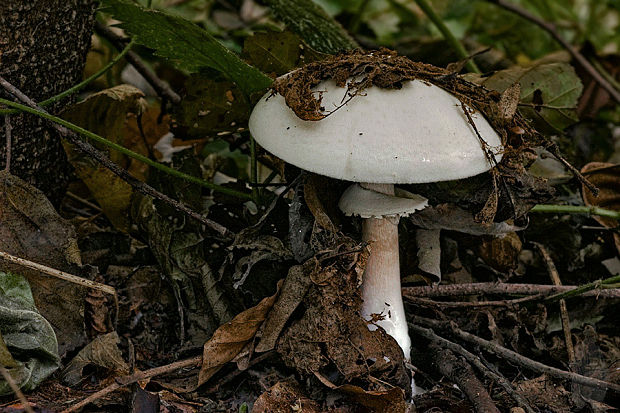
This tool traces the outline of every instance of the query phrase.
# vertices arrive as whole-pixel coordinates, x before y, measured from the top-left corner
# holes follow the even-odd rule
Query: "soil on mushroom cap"
[[[532,128],[524,117],[517,112],[503,106],[507,105],[516,108],[515,102],[507,102],[500,93],[468,81],[457,74],[460,69],[453,71],[414,61],[387,49],[370,52],[358,50],[330,57],[304,66],[276,80],[273,85],[274,92],[282,95],[288,105],[300,119],[311,121],[320,121],[335,111],[325,112],[321,105],[322,95],[312,89],[322,81],[333,79],[340,87],[346,87],[350,100],[363,93],[365,89],[372,86],[394,89],[400,89],[404,82],[417,79],[439,87],[449,92],[463,103],[463,109],[469,119],[469,107],[480,111],[500,136],[504,147],[503,156],[498,168],[490,169],[491,178],[485,188],[476,187],[477,197],[484,192],[485,198],[481,205],[477,202],[476,219],[481,222],[490,222],[497,219],[503,220],[521,216],[537,203],[544,202],[552,197],[553,192],[544,179],[535,178],[527,173],[523,166],[531,162],[532,147],[541,146],[548,147],[553,144]],[[481,142],[491,166],[497,166],[492,152],[481,138]],[[498,218],[498,211],[503,211]],[[522,187],[525,181],[527,188]]]

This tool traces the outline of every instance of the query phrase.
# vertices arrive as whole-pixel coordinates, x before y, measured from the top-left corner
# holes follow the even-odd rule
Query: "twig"
[[[163,96],[172,102],[177,103],[181,102],[181,97],[175,92],[171,88],[168,84],[160,79],[152,70],[148,68],[136,53],[129,51],[126,56],[126,60],[142,75],[153,88],[159,96]],[[126,40],[112,31],[112,30],[100,22],[95,22],[95,31],[110,42],[119,50],[123,49],[123,45]]]
[[[437,340],[433,340],[429,348],[434,359],[439,372],[450,379],[467,397],[473,405],[476,413],[500,413],[484,386],[476,376],[470,364],[465,360],[456,357],[454,353],[444,345]]]
[[[603,89],[605,89],[616,102],[620,102],[620,92],[615,89],[589,62],[578,50],[561,36],[556,29],[555,25],[542,19],[526,10],[516,5],[504,0],[487,0],[487,1],[514,13],[525,19],[530,21],[549,33],[561,46],[565,48],[580,65]]]
[[[269,351],[252,359],[249,363],[247,368],[243,370],[236,369],[218,381],[218,383],[212,386],[205,390],[205,394],[215,393],[219,391],[224,385],[228,383],[241,374],[249,368],[269,358],[275,354],[275,351]]]
[[[488,368],[482,362],[479,357],[470,352],[461,346],[435,334],[433,330],[425,328],[409,323],[408,328],[417,334],[429,340],[462,356],[471,363],[487,378],[496,382],[503,387],[506,392],[528,413],[535,413],[528,403],[514,388],[504,377]]]
[[[60,93],[38,103],[39,106],[44,107],[56,102],[63,98],[75,93],[82,89],[105,73],[126,55],[134,44],[133,39],[119,54],[101,69],[89,77],[76,85]],[[0,109],[0,115],[3,115],[19,113],[19,110],[15,109]]]
[[[565,299],[559,299],[561,321],[562,325],[569,364],[572,371],[575,364],[575,356],[570,325],[570,321],[567,308],[566,301]],[[547,267],[548,272],[553,283],[558,286],[562,284],[556,267],[549,253],[543,245],[537,242],[531,242],[537,248],[543,259]]]
[[[427,0],[414,0],[420,8],[433,23],[442,34],[447,41],[462,59],[468,59],[466,66],[470,72],[477,73],[482,73],[469,54],[461,43],[452,33],[439,16],[435,12]]]
[[[513,307],[525,303],[543,299],[546,296],[552,293],[547,292],[511,300],[483,301],[458,301],[454,302],[450,301],[438,301],[407,295],[402,297],[407,301],[416,304],[436,307],[453,308],[493,307]]]
[[[581,375],[576,373],[564,371],[541,363],[521,355],[511,350],[462,330],[451,323],[444,322],[416,316],[412,316],[412,320],[415,324],[419,324],[434,328],[446,329],[460,339],[481,347],[485,350],[516,364],[520,365],[535,372],[564,380],[569,380],[585,386],[605,391],[612,390],[617,393],[620,393],[620,385]]]
[[[409,297],[453,297],[484,294],[488,295],[492,294],[497,295],[529,295],[545,293],[546,294],[552,294],[575,290],[580,287],[574,286],[557,286],[547,285],[504,283],[489,282],[485,283],[450,284],[434,286],[412,287],[402,287],[402,295]],[[611,289],[601,289],[584,292],[583,296],[592,296],[604,298],[620,298],[620,289],[615,288]]]
[[[582,206],[564,205],[542,204],[538,204],[531,209],[530,212],[539,213],[559,213],[579,214],[596,215],[620,220],[620,211],[610,210],[594,206]]]
[[[589,181],[584,175],[562,156],[561,152],[557,144],[549,139],[546,139],[543,144],[544,148],[548,151],[567,169],[577,178],[579,182],[583,184],[594,196],[598,196],[599,190],[596,186]]]
[[[614,285],[620,283],[620,274],[615,276],[601,280],[597,280],[583,285],[571,290],[559,293],[545,298],[545,301],[555,301],[560,299],[573,297],[581,295],[588,291],[595,290],[595,289],[604,288],[605,285]]]
[[[97,205],[91,202],[76,195],[69,191],[66,191],[66,196],[79,202],[93,209],[98,212],[102,212],[102,209]]]
[[[148,196],[158,199],[202,223],[209,228],[218,233],[226,239],[232,239],[233,233],[222,225],[199,214],[180,202],[175,200],[160,192],[129,174],[128,172],[112,161],[104,154],[96,149],[88,143],[80,139],[77,134],[69,130],[64,126],[68,124],[81,131],[88,136],[92,138],[103,139],[97,135],[69,123],[61,119],[51,115],[41,108],[36,106],[33,101],[0,77],[0,84],[6,88],[13,94],[30,106],[21,105],[1,98],[0,102],[27,112],[32,113],[53,121],[52,125],[61,135],[76,146],[79,150],[95,159],[101,164],[133,187],[136,191]],[[191,176],[193,182],[199,183],[204,181]],[[176,176],[178,172],[171,168],[166,168],[175,172]]]
[[[192,358],[153,368],[148,370],[117,378],[114,383],[93,394],[76,404],[64,410],[62,413],[68,413],[77,411],[90,403],[103,397],[108,394],[128,385],[135,383],[138,381],[147,379],[183,368],[198,367],[202,364],[202,356],[197,356]]]
[[[0,251],[0,258],[21,266],[32,269],[51,276],[88,288],[97,290],[111,295],[116,296],[116,292],[115,288],[110,286],[86,279],[34,262]]]
[[[10,119],[10,115],[6,114],[5,117],[5,135],[6,139],[5,140],[6,146],[5,171],[10,174],[11,157],[12,149],[12,128]]]
[[[6,368],[2,365],[0,365],[0,373],[3,377],[6,382],[8,383],[15,395],[20,401],[23,406],[24,411],[28,413],[34,413],[34,411],[26,398],[20,389],[15,382],[12,376],[8,372]]]

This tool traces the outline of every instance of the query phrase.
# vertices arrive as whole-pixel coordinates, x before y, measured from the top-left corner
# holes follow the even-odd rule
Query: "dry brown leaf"
[[[310,376],[319,371],[338,370],[340,374],[337,384],[355,383],[373,386],[376,379],[398,387],[409,388],[410,379],[404,367],[402,350],[394,339],[381,328],[370,332],[367,322],[360,315],[361,298],[358,287],[360,276],[364,269],[369,251],[362,248],[351,239],[341,238],[338,244],[309,260],[315,266],[309,264],[309,277],[312,282],[303,303],[303,310],[280,335],[276,348],[282,359],[289,367],[294,368],[303,376]]]
[[[69,223],[59,216],[51,204],[42,192],[18,178],[4,171],[0,171],[0,250],[16,256],[49,266],[60,270],[71,271],[75,270],[72,266],[81,265],[81,259],[74,228]],[[0,260],[0,269],[24,275],[29,281],[37,308],[53,327],[58,337],[59,352],[61,356],[82,344],[85,338],[83,330],[83,304],[85,289],[68,282],[30,270],[8,264]]]
[[[306,396],[303,390],[294,379],[290,379],[278,382],[268,390],[261,394],[254,404],[252,410],[253,413],[289,413],[293,412],[316,413],[321,413],[321,409],[317,403]]]
[[[502,92],[500,99],[498,103],[499,114],[500,118],[508,122],[512,120],[516,113],[518,108],[518,102],[519,104],[521,90],[520,83],[516,82],[515,83]]]
[[[337,232],[337,228],[332,221],[326,207],[320,199],[319,187],[324,186],[327,179],[318,175],[312,174],[304,186],[304,198],[308,207],[309,208],[317,223],[323,228],[331,232]]]
[[[287,276],[284,281],[280,294],[277,301],[270,312],[264,326],[260,340],[255,349],[256,352],[265,352],[273,349],[281,332],[293,311],[296,309],[305,296],[312,282],[309,275],[315,265],[314,261],[310,260],[305,264],[291,267]]]
[[[99,336],[82,349],[69,363],[63,371],[63,381],[71,386],[75,385],[82,380],[82,373],[84,368],[89,365],[95,365],[104,368],[121,375],[129,373],[129,367],[123,358],[122,354],[118,346],[120,342],[119,336],[115,331],[107,334]]]
[[[374,412],[383,412],[400,413],[405,412],[407,408],[403,392],[400,388],[396,387],[387,390],[373,391],[368,391],[357,386],[348,384],[337,386],[317,372],[315,372],[315,376],[326,386],[331,389],[346,394],[355,402],[369,409]]]
[[[484,238],[479,248],[479,255],[482,259],[484,261],[493,268],[499,271],[504,272],[516,267],[517,263],[517,258],[522,248],[522,243],[519,237],[515,232],[511,232],[502,237]]]
[[[278,292],[272,296],[265,298],[255,306],[242,312],[236,316],[229,322],[224,324],[217,329],[211,338],[205,343],[203,351],[203,362],[199,375],[198,386],[202,385],[210,379],[215,373],[221,369],[223,365],[234,359],[237,355],[245,346],[249,342],[253,339],[257,331],[264,321],[267,315],[275,303]]]
[[[600,192],[598,196],[594,196],[589,190],[582,185],[582,195],[585,205],[590,206],[596,206],[607,209],[620,211],[620,165],[616,164],[599,162],[592,162],[587,164],[581,169],[581,173],[587,176],[591,183],[598,187]],[[615,228],[619,226],[618,221],[612,218],[597,216],[592,216],[595,220],[605,227],[610,228]],[[620,235],[614,232],[614,241],[619,254],[620,252]]]

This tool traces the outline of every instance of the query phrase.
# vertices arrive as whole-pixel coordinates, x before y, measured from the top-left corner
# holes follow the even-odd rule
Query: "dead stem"
[[[589,387],[604,391],[611,390],[620,395],[620,385],[566,371],[538,362],[506,348],[460,329],[454,323],[434,320],[417,316],[410,317],[414,324],[418,324],[437,329],[438,328],[449,332],[460,339],[480,347],[485,350],[509,361],[535,372],[557,378],[557,379],[566,380]]]
[[[464,357],[467,361],[473,365],[488,379],[497,382],[527,413],[536,413],[519,392],[518,393],[506,378],[486,367],[480,358],[459,345],[435,334],[431,329],[422,327],[409,323],[410,330],[419,335],[435,343],[439,346],[447,349]]]

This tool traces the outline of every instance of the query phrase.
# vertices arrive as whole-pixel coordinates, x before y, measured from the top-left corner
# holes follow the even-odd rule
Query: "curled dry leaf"
[[[594,196],[589,190],[582,185],[582,195],[585,205],[590,206],[596,206],[607,209],[620,211],[620,165],[610,163],[592,162],[585,165],[581,170],[582,174],[586,175],[589,180],[600,190],[598,196]],[[619,225],[618,221],[612,218],[597,216],[592,216],[595,220],[605,227],[610,228],[617,228]],[[619,254],[620,252],[620,234],[614,232],[614,241]]]
[[[518,256],[522,248],[522,243],[518,235],[514,232],[511,232],[502,237],[485,237],[480,246],[478,252],[480,257],[489,265],[498,271],[505,272],[516,267]]]
[[[294,411],[308,413],[319,413],[322,411],[318,403],[307,397],[299,384],[293,379],[290,379],[278,382],[262,394],[259,397],[255,402],[252,411],[254,413],[289,413]]]
[[[304,276],[310,278],[311,282],[309,290],[300,307],[300,317],[291,322],[289,327],[283,331],[277,343],[276,349],[286,364],[295,369],[303,376],[312,376],[315,372],[335,370],[339,372],[339,385],[354,382],[359,384],[363,383],[373,390],[386,390],[376,386],[377,382],[386,382],[397,387],[408,388],[410,380],[404,367],[402,351],[394,339],[382,329],[370,331],[367,323],[360,315],[361,299],[358,288],[358,280],[364,269],[368,254],[368,249],[362,249],[351,240],[342,237],[339,243],[308,261],[311,262],[303,266]]]
[[[348,384],[337,386],[329,381],[329,380],[317,372],[315,372],[315,376],[325,385],[329,388],[348,395],[353,401],[363,406],[373,412],[383,412],[404,413],[406,410],[406,404],[403,391],[398,386],[387,390],[373,391],[368,391],[358,386]]]
[[[279,297],[266,319],[260,340],[255,349],[256,352],[263,352],[271,350],[274,348],[282,330],[291,315],[302,301],[311,285],[311,280],[308,274],[315,265],[312,259],[303,265],[294,266],[290,269],[288,274],[283,283]]]
[[[210,340],[205,343],[203,351],[203,362],[199,375],[198,386],[205,383],[227,363],[235,358],[240,351],[244,348],[247,343],[254,339],[255,334],[264,321],[268,313],[275,303],[278,292],[272,296],[264,298],[258,305],[244,311],[236,316],[229,322],[224,324],[217,329]]]
[[[119,342],[119,336],[115,331],[107,334],[99,336],[82,349],[69,363],[63,371],[63,381],[71,386],[78,384],[82,378],[83,369],[88,365],[95,365],[104,368],[121,375],[129,373],[129,367],[125,361],[118,346]]]

